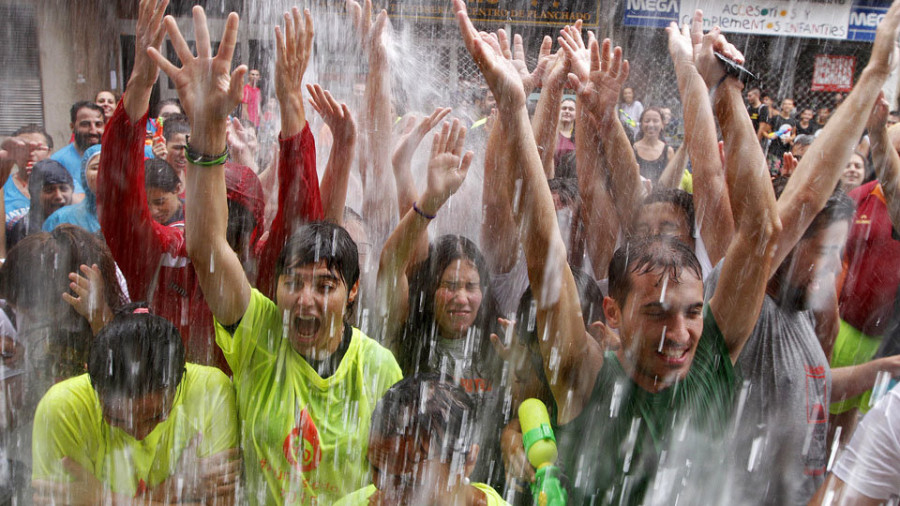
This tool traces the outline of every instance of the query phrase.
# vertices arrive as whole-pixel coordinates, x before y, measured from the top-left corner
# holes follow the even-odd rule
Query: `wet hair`
[[[145,175],[144,180],[146,190],[153,188],[172,193],[177,192],[180,184],[180,180],[174,168],[162,158],[150,158],[145,161]]]
[[[103,109],[93,101],[77,101],[70,109],[70,122],[74,124],[76,121],[77,115],[80,110],[85,108],[93,110],[100,113],[101,117],[105,119],[105,117]]]
[[[643,122],[643,119],[647,113],[652,112],[656,112],[662,121],[663,115],[661,109],[655,106],[651,106],[644,109],[641,113],[638,120],[638,132],[636,136],[636,141],[642,139],[644,134],[641,126]]]
[[[694,237],[695,233],[695,212],[692,195],[686,191],[679,189],[659,188],[652,191],[645,199],[642,204],[643,206],[655,203],[669,203],[680,209],[684,212],[686,220],[688,224],[690,237]]]
[[[547,181],[551,193],[557,194],[562,204],[567,207],[574,207],[578,205],[580,201],[578,183],[577,178],[570,178],[556,177]]]
[[[103,278],[106,303],[114,310],[123,305],[126,299],[117,280],[115,264],[111,253],[102,238],[74,225],[62,224],[50,232],[40,232],[24,238],[9,251],[5,262],[0,270],[0,297],[19,307],[45,307],[62,300],[60,294],[68,290],[70,272],[78,272],[81,265],[97,265]]]
[[[360,272],[357,247],[348,233],[343,227],[324,221],[318,221],[305,224],[292,233],[284,246],[276,264],[276,279],[280,277],[286,270],[305,265],[324,261],[328,269],[339,276],[341,280],[349,290],[358,280]]]
[[[154,118],[158,118],[162,109],[168,105],[175,105],[178,107],[180,116],[186,114],[183,107],[181,104],[180,100],[176,98],[170,99],[164,99],[157,102],[150,112],[149,117]]]
[[[190,124],[188,118],[183,114],[175,114],[166,119],[163,124],[163,130],[162,135],[168,142],[174,135],[181,134],[190,134]]]
[[[488,364],[497,358],[489,339],[490,332],[495,314],[495,304],[490,289],[490,274],[484,257],[472,241],[462,236],[454,235],[442,235],[429,247],[429,255],[410,278],[409,289],[410,298],[409,303],[410,312],[403,332],[409,334],[399,340],[402,348],[398,354],[398,362],[406,375],[419,370],[428,370],[428,359],[439,336],[439,330],[434,316],[435,297],[445,270],[457,260],[467,260],[473,263],[479,275],[482,300],[471,329],[476,332],[476,341],[480,341],[480,351],[476,349],[473,353],[477,358],[475,368],[481,370],[480,364]],[[485,377],[494,376],[491,367],[484,367]]]
[[[124,306],[100,332],[91,346],[88,362],[88,371],[91,382],[99,397],[112,396],[134,399],[142,396],[175,388],[182,379],[185,368],[185,351],[179,331],[170,321],[148,312],[144,303],[135,303]]]
[[[52,150],[54,145],[52,137],[44,128],[39,125],[31,123],[23,126],[14,131],[11,136],[14,137],[25,134],[36,133],[41,134],[45,139],[47,145],[50,150]]]
[[[455,456],[467,454],[474,440],[476,413],[476,402],[451,378],[434,373],[418,373],[406,377],[387,390],[377,404],[372,414],[370,437],[411,437],[416,443],[414,448],[422,448],[427,440],[429,450],[439,449],[441,462],[451,462]]]
[[[632,273],[639,275],[653,273],[668,274],[670,280],[678,283],[685,271],[702,281],[702,268],[693,251],[679,240],[668,236],[653,236],[644,238],[639,238],[630,241],[615,251],[608,270],[609,276],[609,294],[620,306],[624,306],[632,288]]]
[[[826,202],[824,207],[816,216],[804,232],[801,240],[810,238],[822,230],[835,223],[842,221],[848,221],[852,219],[855,214],[856,209],[856,205],[855,201],[840,189],[840,181],[837,187],[833,192]],[[788,177],[781,176],[775,178],[772,183],[775,192],[776,198],[780,198],[786,186],[789,181]]]

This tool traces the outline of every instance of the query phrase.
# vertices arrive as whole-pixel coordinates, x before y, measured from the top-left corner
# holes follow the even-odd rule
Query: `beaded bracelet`
[[[418,207],[416,202],[414,200],[412,208],[415,212],[421,216],[429,220],[433,220],[436,216],[437,215],[431,215],[427,214]]]
[[[185,157],[190,164],[207,167],[221,165],[227,161],[229,151],[227,147],[221,154],[215,155],[210,155],[194,151],[187,140],[185,146]]]

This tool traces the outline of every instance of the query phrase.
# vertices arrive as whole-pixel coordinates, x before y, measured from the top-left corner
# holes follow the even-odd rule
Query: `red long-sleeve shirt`
[[[144,144],[146,115],[135,123],[130,122],[121,101],[105,130],[103,141],[104,149],[97,181],[98,215],[102,230],[114,258],[125,276],[133,300],[148,300],[153,311],[171,321],[181,332],[188,361],[228,369],[220,349],[216,346],[212,316],[187,253],[183,229],[165,226],[154,221],[149,211],[144,183]],[[258,260],[258,284],[265,294],[274,296],[274,277],[275,263],[286,238],[297,219],[319,219],[323,214],[316,172],[314,141],[307,125],[299,135],[281,141],[281,152],[279,160],[279,210],[267,241],[258,243],[254,247]]]

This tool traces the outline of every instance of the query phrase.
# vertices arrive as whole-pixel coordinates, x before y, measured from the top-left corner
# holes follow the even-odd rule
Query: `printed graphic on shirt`
[[[302,472],[308,472],[316,469],[321,461],[322,456],[317,427],[305,408],[299,413],[299,424],[289,432],[283,443],[283,449],[285,457],[289,464]]]

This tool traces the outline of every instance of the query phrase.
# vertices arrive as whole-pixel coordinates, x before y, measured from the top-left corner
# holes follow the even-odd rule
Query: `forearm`
[[[728,194],[743,195],[741,199],[731,199],[732,210],[736,221],[735,225],[744,233],[770,235],[776,225],[775,201],[763,154],[757,146],[755,136],[741,96],[741,84],[734,78],[729,77],[718,86],[715,97],[716,115],[722,130],[725,148],[725,159],[728,170],[725,177]]]
[[[368,138],[369,172],[364,179],[364,215],[369,223],[373,244],[381,245],[390,232],[390,224],[392,220],[396,190],[390,171],[390,153],[392,128],[391,113],[391,92],[389,71],[385,55],[375,49],[370,59],[370,66],[366,88],[366,134]]]
[[[502,156],[500,146],[501,142],[506,136],[503,128],[499,121],[495,121],[485,146],[483,190],[482,195],[483,217],[481,229],[481,242],[486,260],[492,273],[506,273],[512,270],[517,260],[519,244],[516,235],[512,208],[516,190],[515,175],[506,157]]]
[[[880,359],[873,360],[859,365],[832,369],[832,393],[831,398],[836,401],[855,397],[862,394],[873,387],[880,373],[885,372],[893,377],[900,374],[900,369],[895,365],[896,357],[885,357]]]
[[[860,121],[860,115],[866,114],[871,110],[880,89],[886,78],[886,74],[867,67],[863,72],[857,84],[831,118],[803,157],[779,200],[779,213],[784,223],[784,232],[775,256],[777,266],[801,237],[813,219],[823,207],[839,181],[843,170],[862,133],[866,121]],[[801,214],[797,209],[805,209]]]
[[[683,105],[685,128],[685,139],[682,148],[686,150],[691,162],[694,184],[693,198],[695,205],[695,214],[703,239],[714,265],[724,256],[734,234],[734,224],[724,171],[719,154],[715,120],[709,98],[709,90],[693,64],[683,62],[675,65],[678,83]]]
[[[129,119],[132,123],[139,121],[148,111],[153,86],[156,80],[156,75],[150,76],[134,71],[131,76],[126,87],[126,92],[123,96],[122,100],[124,107]],[[142,58],[147,58],[145,54]]]
[[[688,154],[683,144],[669,160],[656,185],[658,188],[674,189],[678,188],[680,184],[687,166],[688,158]],[[665,149],[669,149],[667,146]]]
[[[581,215],[585,222],[585,228],[593,233],[585,234],[586,246],[597,279],[603,279],[607,277],[608,264],[613,254],[618,235],[619,227],[616,211],[607,187],[607,176],[606,169],[603,165],[603,157],[595,131],[586,127],[587,121],[576,122],[575,134],[576,160],[580,196],[582,201]],[[581,106],[577,104],[578,117],[582,117]]]
[[[548,78],[541,92],[532,121],[532,127],[541,158],[542,165],[546,179],[552,179],[554,175],[554,160],[558,139],[558,128],[563,90],[563,85]]]
[[[411,156],[404,156],[397,159],[392,160],[392,165],[397,191],[398,212],[400,219],[411,209],[418,196],[414,180],[411,169]]]
[[[281,136],[284,138],[289,138],[300,133],[306,125],[305,111],[303,103],[303,97],[298,93],[283,97],[278,97],[281,113]]]
[[[887,128],[870,129],[871,150],[875,172],[883,191],[888,208],[890,219],[895,228],[900,228],[900,156],[890,143]]]
[[[328,162],[321,183],[321,192],[325,220],[337,224],[342,224],[351,168],[355,156],[356,146],[355,141],[347,145],[339,146],[335,143],[332,147]]]
[[[601,144],[601,163],[609,169],[609,193],[619,219],[620,224],[627,232],[632,230],[641,202],[641,183],[639,166],[633,149],[624,128],[617,118],[614,110],[610,110],[597,118],[596,128]]]

